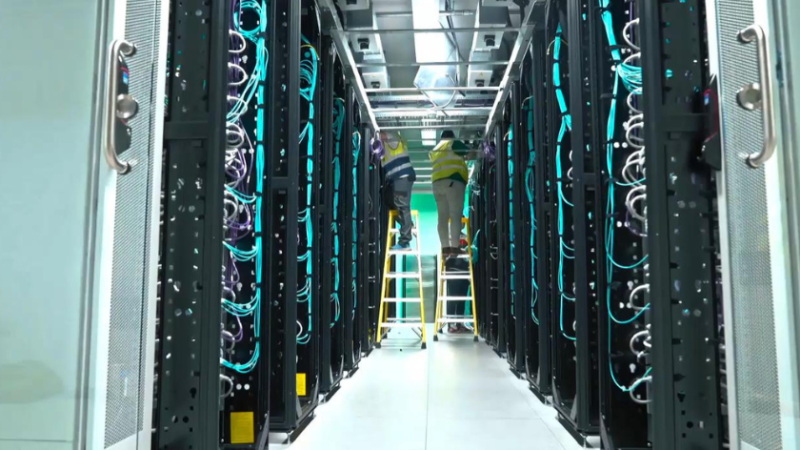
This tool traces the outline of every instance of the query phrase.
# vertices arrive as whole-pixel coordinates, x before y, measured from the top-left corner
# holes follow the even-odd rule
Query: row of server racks
[[[337,391],[343,377],[352,375],[373,347],[378,310],[386,216],[381,200],[382,178],[380,164],[367,149],[372,131],[361,122],[361,109],[332,39],[321,32],[321,14],[314,1],[230,0],[176,0],[171,3],[165,121],[155,399],[154,406],[154,449],[265,449],[269,432],[297,433],[312,419],[318,403]]]
[[[485,156],[473,169],[470,205],[477,273],[476,286],[480,334],[541,399],[552,403],[563,426],[581,443],[596,435],[605,449],[724,449],[728,443],[720,258],[713,145],[704,145],[714,126],[707,92],[711,87],[703,0],[664,1],[552,0],[533,4],[533,36],[505,101],[502,117],[486,140]]]

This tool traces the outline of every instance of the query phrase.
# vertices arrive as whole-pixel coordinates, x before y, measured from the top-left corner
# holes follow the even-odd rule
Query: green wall
[[[421,241],[420,246],[422,254],[427,255],[433,255],[438,254],[440,244],[437,230],[438,216],[435,199],[432,193],[425,192],[423,193],[413,192],[412,197],[411,206],[412,210],[418,210],[421,222],[418,226]],[[468,215],[469,187],[465,199],[465,206],[464,211],[465,217],[469,217]]]
[[[437,229],[437,224],[438,220],[435,199],[432,193],[413,193],[411,204],[412,210],[418,210],[420,223],[417,225],[420,235],[420,248],[423,255],[434,255],[438,254],[440,246]]]

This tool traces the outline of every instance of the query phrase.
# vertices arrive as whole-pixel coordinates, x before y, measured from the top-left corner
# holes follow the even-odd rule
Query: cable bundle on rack
[[[232,3],[233,14],[230,32],[231,40],[228,83],[229,91],[227,96],[229,108],[226,118],[226,130],[227,142],[225,159],[224,214],[224,225],[226,233],[223,244],[227,251],[224,255],[225,272],[224,276],[222,306],[224,311],[235,319],[237,326],[235,335],[223,328],[222,335],[223,344],[221,362],[224,367],[240,373],[250,373],[256,366],[260,356],[262,264],[263,248],[261,235],[263,179],[265,157],[263,144],[264,128],[263,106],[265,97],[261,83],[265,80],[268,57],[264,36],[267,25],[267,11],[265,2],[246,0]],[[242,363],[231,362],[226,357],[226,353],[230,355],[237,344],[244,340],[245,329],[241,320],[246,317],[252,319],[255,342],[249,361]],[[242,284],[239,266],[243,264],[253,266],[247,271],[254,273],[255,281],[247,287]],[[256,109],[255,137],[251,136],[253,128],[243,125],[244,115]],[[254,46],[255,61],[249,74],[245,52],[249,44]],[[245,13],[253,15],[254,28],[244,29],[242,17]],[[232,393],[232,378],[222,375],[223,380],[231,385],[231,389],[225,395]],[[247,299],[239,297],[252,291]]]
[[[530,272],[532,290],[531,301],[531,314],[533,322],[539,326],[539,320],[536,314],[536,307],[538,300],[539,288],[536,281],[536,262],[537,258],[535,245],[536,227],[535,204],[536,200],[535,195],[534,181],[535,161],[535,152],[533,136],[533,118],[534,99],[532,95],[523,101],[523,110],[526,111],[527,125],[528,158],[525,175],[525,185],[531,223],[530,241],[529,244],[530,251],[531,273]]]
[[[361,143],[361,135],[359,131],[353,131],[352,140],[353,165],[352,169],[353,191],[352,233],[352,285],[353,305],[352,316],[355,317],[357,305],[357,265],[358,249],[357,245],[358,239],[358,222],[357,218],[358,212],[357,204],[358,194],[358,161],[360,153]]]
[[[312,206],[313,199],[314,155],[314,121],[315,117],[314,104],[318,75],[318,54],[316,48],[302,35],[300,70],[300,96],[307,104],[307,116],[299,138],[301,146],[305,143],[305,186],[300,190],[305,193],[305,203],[303,209],[298,212],[298,223],[303,225],[305,232],[305,250],[302,254],[298,253],[298,262],[305,263],[305,278],[297,292],[297,302],[307,304],[308,322],[305,327],[298,319],[297,344],[304,345],[309,343],[312,335],[314,319],[313,314],[312,282],[314,266],[313,261],[313,242],[314,236]]]
[[[508,173],[508,213],[509,217],[508,224],[510,271],[511,301],[511,314],[516,320],[516,290],[514,290],[516,277],[515,250],[516,244],[514,224],[514,200],[513,196],[514,180],[514,164],[513,160],[514,146],[513,124],[509,124],[507,135],[507,155],[508,159],[507,163]]]
[[[334,276],[334,284],[331,296],[331,300],[334,304],[335,310],[335,316],[331,328],[338,322],[341,312],[341,307],[339,294],[341,274],[340,263],[340,242],[339,219],[339,208],[341,181],[341,169],[340,148],[345,119],[345,104],[343,99],[336,97],[334,103],[335,103],[334,116],[334,131],[335,135],[334,142],[333,173],[334,180],[333,193],[333,218],[332,222],[333,244],[333,256],[332,260]]]
[[[568,111],[566,99],[561,84],[560,60],[562,43],[562,28],[559,23],[555,36],[553,50],[553,84],[562,120],[557,138],[555,159],[558,211],[559,257],[558,270],[558,288],[560,295],[560,306],[559,323],[561,335],[570,340],[575,341],[577,337],[568,335],[564,328],[564,301],[575,302],[574,294],[569,296],[565,291],[564,282],[565,259],[574,259],[574,254],[567,253],[575,250],[570,247],[565,240],[565,232],[564,219],[566,207],[574,205],[564,196],[564,184],[570,184],[564,182],[565,176],[568,178],[571,169],[565,174],[562,169],[562,144],[567,133],[572,131],[572,118]],[[570,161],[572,153],[570,150]]]
[[[641,56],[640,49],[636,44],[635,28],[639,25],[639,19],[635,17],[635,7],[633,3],[628,4],[629,20],[622,30],[622,37],[626,45],[618,45],[611,12],[608,8],[612,0],[598,0],[602,18],[615,69],[613,92],[608,118],[606,140],[606,167],[609,178],[606,211],[605,244],[607,262],[606,267],[606,304],[608,311],[608,352],[612,352],[611,344],[612,322],[621,325],[628,325],[638,321],[650,307],[649,303],[635,301],[639,297],[644,300],[649,284],[628,285],[627,307],[635,312],[630,318],[618,318],[612,306],[612,289],[615,271],[630,271],[642,266],[647,259],[647,255],[630,264],[622,264],[615,259],[614,252],[615,229],[620,222],[633,235],[641,238],[646,235],[646,220],[644,207],[638,210],[636,205],[646,200],[644,142],[643,136],[644,116],[639,106],[642,93],[642,69],[638,64]],[[625,143],[615,142],[619,88],[620,82],[628,93],[625,102],[628,109],[628,118],[624,123]],[[613,381],[619,389],[630,394],[632,400],[638,403],[647,403],[648,401],[637,398],[634,392],[641,384],[652,381],[650,367],[629,386],[624,386],[617,380],[613,365],[609,357],[609,370]],[[634,334],[630,341],[630,347],[639,363],[650,349],[650,332],[648,324],[645,329]],[[627,189],[624,220],[620,220],[615,203],[616,188]],[[617,149],[632,151],[628,155],[622,168],[614,167],[614,154]]]

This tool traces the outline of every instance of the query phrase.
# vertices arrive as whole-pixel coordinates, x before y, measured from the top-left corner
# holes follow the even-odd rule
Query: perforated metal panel
[[[143,429],[145,364],[148,355],[144,352],[144,342],[148,332],[146,319],[148,312],[147,286],[155,280],[148,280],[146,265],[155,242],[147,242],[152,187],[153,160],[152,156],[154,145],[161,145],[153,142],[155,124],[160,118],[154,117],[156,77],[163,74],[156,74],[161,0],[127,0],[125,38],[136,46],[136,53],[127,59],[130,71],[130,93],[139,102],[139,112],[129,123],[132,129],[131,148],[121,153],[121,158],[134,164],[131,172],[117,179],[115,217],[108,361],[108,376],[105,426],[105,447],[108,448]]]
[[[728,269],[733,322],[725,327],[734,338],[736,404],[731,406],[730,414],[738,414],[738,436],[731,436],[731,440],[738,440],[760,450],[777,450],[782,448],[775,328],[765,172],[763,168],[753,169],[747,165],[745,159],[748,154],[760,150],[763,141],[761,111],[745,111],[737,103],[736,94],[742,86],[759,80],[756,46],[752,44],[746,45],[738,41],[737,32],[754,23],[752,0],[717,0],[720,47],[720,60],[721,102],[725,180],[724,193],[727,200],[727,217],[723,219],[723,226],[727,226],[729,253]]]

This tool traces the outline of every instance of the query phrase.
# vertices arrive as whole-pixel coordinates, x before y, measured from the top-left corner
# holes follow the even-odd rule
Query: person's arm
[[[469,147],[462,141],[458,140],[454,141],[452,149],[459,156],[467,160],[477,160],[478,154],[476,150]]]

